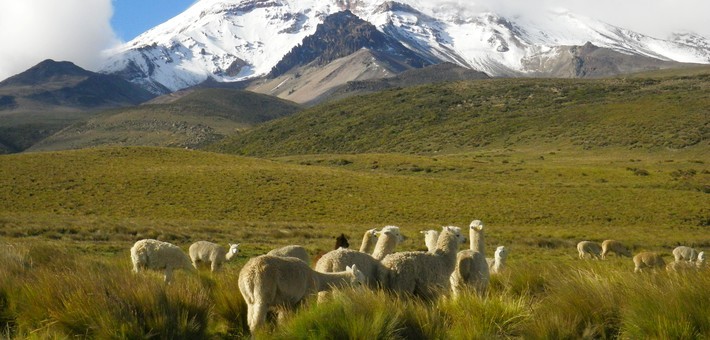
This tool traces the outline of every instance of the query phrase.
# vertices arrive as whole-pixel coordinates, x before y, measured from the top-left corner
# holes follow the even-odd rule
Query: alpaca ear
[[[355,271],[353,269],[354,265],[352,266],[346,266],[346,270],[347,272],[351,272]]]

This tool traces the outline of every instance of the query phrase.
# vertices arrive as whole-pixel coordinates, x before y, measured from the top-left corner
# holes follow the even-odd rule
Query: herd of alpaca
[[[641,272],[645,269],[665,268],[668,272],[677,272],[683,270],[703,268],[705,261],[705,256],[703,251],[699,252],[691,247],[683,246],[676,247],[673,251],[674,261],[670,263],[666,264],[661,253],[644,251],[632,256],[631,252],[621,242],[614,240],[604,240],[601,245],[592,241],[582,241],[577,244],[578,255],[580,259],[586,259],[588,256],[594,259],[605,259],[607,254],[614,253],[618,256],[633,257],[632,258],[634,265],[634,272]]]
[[[456,298],[466,291],[481,295],[485,294],[491,277],[504,271],[508,250],[505,246],[497,246],[493,257],[486,258],[483,222],[474,219],[468,227],[469,249],[458,250],[467,240],[460,227],[446,226],[439,231],[433,230],[421,231],[427,251],[394,252],[396,248],[405,238],[397,226],[366,230],[359,250],[351,250],[344,234],[337,237],[334,249],[317,258],[312,269],[307,249],[302,246],[291,245],[271,250],[266,254],[249,259],[239,272],[238,287],[247,305],[247,322],[252,332],[264,325],[268,312],[275,312],[279,319],[283,319],[284,313],[302,303],[306,297],[317,294],[319,303],[327,298],[327,291],[340,287],[360,285],[375,289],[380,288],[395,294],[418,297],[424,300],[431,300],[450,294]],[[195,272],[201,263],[208,265],[213,272],[218,271],[224,262],[229,261],[239,253],[239,244],[230,244],[228,248],[206,241],[197,241],[189,247],[189,257],[178,247],[169,243],[150,239],[137,241],[131,249],[131,257],[135,273],[147,269],[163,272],[166,283],[171,282],[173,269],[182,269]],[[649,268],[665,267],[670,273],[704,266],[705,254],[689,247],[681,246],[673,250],[674,261],[666,265],[660,253],[642,252],[633,257],[636,272]],[[590,240],[577,243],[578,258],[605,259],[608,254],[631,257],[631,252],[618,240],[607,240],[599,244]]]

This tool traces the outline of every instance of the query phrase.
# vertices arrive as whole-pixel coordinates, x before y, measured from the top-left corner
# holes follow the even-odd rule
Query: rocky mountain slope
[[[181,14],[114,50],[102,71],[120,75],[157,93],[164,93],[192,86],[209,79],[226,82],[257,78],[269,74],[278,64],[276,76],[301,63],[290,62],[283,58],[317,31],[317,27],[330,15],[346,10],[372,25],[388,39],[393,39],[429,63],[447,62],[484,72],[492,76],[545,76],[570,77],[607,75],[625,71],[628,67],[591,67],[596,70],[575,70],[578,60],[570,57],[570,50],[590,43],[594,46],[623,54],[627,64],[647,64],[646,68],[669,67],[668,62],[685,63],[710,63],[710,47],[707,38],[689,33],[677,35],[666,40],[647,36],[566,11],[550,10],[545,18],[534,20],[522,17],[507,18],[490,11],[470,12],[455,2],[436,6],[412,0],[393,1],[373,0],[344,1],[340,0],[201,0]],[[320,60],[319,65],[324,65],[324,60],[334,60],[344,55],[328,55],[329,51],[321,50],[310,58]],[[589,60],[584,63],[591,66],[597,62]],[[595,54],[587,54],[587,58],[595,58]],[[615,58],[604,57],[606,63]],[[645,60],[656,60],[655,64]]]

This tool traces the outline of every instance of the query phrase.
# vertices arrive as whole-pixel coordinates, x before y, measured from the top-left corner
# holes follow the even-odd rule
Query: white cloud
[[[101,64],[101,51],[117,43],[118,39],[111,28],[112,5],[110,0],[0,0],[0,80],[21,72],[46,59],[67,60],[87,69],[94,70]]]
[[[539,18],[551,9],[564,9],[576,14],[600,20],[619,27],[626,28],[647,35],[659,38],[668,38],[672,32],[687,31],[692,31],[710,38],[710,22],[707,17],[710,12],[710,1],[706,0],[408,0],[409,2],[421,4],[428,7],[447,6],[457,6],[477,12],[487,10],[495,12],[505,16],[519,16],[531,19]]]

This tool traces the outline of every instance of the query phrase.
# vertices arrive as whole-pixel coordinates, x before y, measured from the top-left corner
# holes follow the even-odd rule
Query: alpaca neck
[[[360,249],[360,252],[370,253],[374,247],[375,246],[374,244],[372,235],[368,232],[367,232],[363,238]]]
[[[316,288],[317,292],[330,290],[334,288],[338,288],[346,286],[352,282],[354,274],[351,272],[345,271],[341,272],[329,273],[324,273],[313,271],[314,275],[316,279]]]
[[[495,260],[493,266],[493,271],[495,272],[499,272],[505,265],[506,258],[499,256],[495,256]]]
[[[231,260],[234,256],[235,255],[232,251],[228,252],[225,256],[225,260],[227,261]]]
[[[426,240],[425,241],[427,248],[428,252],[434,252],[436,249],[436,245],[438,237],[438,234],[427,234]]]
[[[459,242],[455,234],[447,232],[441,234],[437,243],[437,248],[434,254],[440,256],[446,257],[455,263],[456,259],[456,255],[458,251],[459,247]]]
[[[451,273],[455,269],[457,260],[457,255],[459,247],[459,241],[455,234],[448,233],[442,235],[439,239],[436,251],[432,254],[427,254],[431,256],[435,256],[439,258],[441,262],[440,263],[441,268],[446,272]]]
[[[386,234],[379,238],[379,239],[372,254],[373,258],[379,261],[383,259],[386,256],[392,253],[395,249],[398,242],[396,237],[392,237]]]
[[[483,230],[470,229],[470,249],[476,252],[478,252],[482,254],[485,254],[485,250]]]

